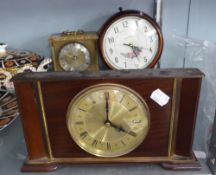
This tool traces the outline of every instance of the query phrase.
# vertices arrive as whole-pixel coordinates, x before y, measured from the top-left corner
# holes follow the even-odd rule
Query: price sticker
[[[163,106],[167,104],[169,102],[170,98],[169,96],[159,89],[155,89],[157,90],[153,91],[150,97],[151,99],[161,106]]]

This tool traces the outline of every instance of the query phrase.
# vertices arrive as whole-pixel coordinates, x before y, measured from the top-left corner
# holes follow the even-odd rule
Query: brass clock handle
[[[86,33],[82,30],[74,31],[65,30],[67,31],[63,31],[62,33],[63,37],[65,34],[65,36],[70,35],[75,35],[82,34]]]

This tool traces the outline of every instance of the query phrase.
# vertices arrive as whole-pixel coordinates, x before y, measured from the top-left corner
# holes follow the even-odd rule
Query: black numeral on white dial
[[[128,26],[128,21],[123,21],[122,24],[124,28],[127,28]]]
[[[118,57],[115,57],[115,62],[118,63],[119,61]]]
[[[114,27],[114,32],[117,34],[119,31],[118,27]]]
[[[112,37],[108,37],[108,40],[109,44],[115,43],[114,42],[114,38]]]

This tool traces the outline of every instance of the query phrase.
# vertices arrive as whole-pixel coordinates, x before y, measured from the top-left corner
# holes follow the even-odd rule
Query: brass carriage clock
[[[80,31],[74,32],[66,31],[59,34],[55,34],[51,36],[49,40],[51,47],[53,62],[54,70],[57,71],[82,71],[86,70],[89,71],[93,71],[98,70],[98,62],[97,45],[97,41],[98,37],[96,33],[92,32],[86,32]]]

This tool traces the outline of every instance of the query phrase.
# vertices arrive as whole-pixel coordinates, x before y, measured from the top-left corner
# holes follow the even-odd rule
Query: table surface
[[[166,170],[159,166],[160,165],[155,164],[123,165],[81,165],[63,166],[57,170],[53,172],[47,173],[39,173],[42,175],[58,175],[56,174],[66,175],[70,174],[77,175],[106,175],[110,174],[121,175],[130,175],[128,174],[139,175],[143,174],[150,175],[212,175],[204,160],[200,160],[202,167],[201,171],[176,171]],[[20,169],[25,159],[27,154],[21,126],[21,122],[18,118],[17,120],[4,130],[0,132],[0,174],[5,175],[9,174],[10,175],[21,175]],[[30,175],[38,175],[38,173],[27,173]]]

